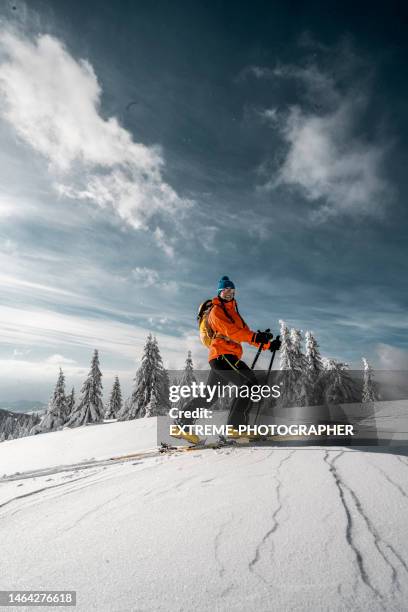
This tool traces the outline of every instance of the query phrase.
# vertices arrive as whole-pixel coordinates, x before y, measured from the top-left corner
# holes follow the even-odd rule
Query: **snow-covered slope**
[[[149,457],[110,465],[99,463],[85,469],[79,465],[63,471],[50,467],[48,474],[0,480],[0,589],[55,589],[77,590],[77,611],[193,610],[314,610],[408,610],[408,458],[402,455],[334,448],[279,448],[197,450],[187,454]],[[100,425],[10,441],[0,445],[0,474],[20,471],[124,454],[155,443],[155,419]]]
[[[62,430],[3,442],[0,446],[0,476],[57,466],[82,462],[94,459],[102,459],[134,452],[138,450],[152,447],[157,445],[156,426],[157,418],[119,422],[108,422],[101,424]]]

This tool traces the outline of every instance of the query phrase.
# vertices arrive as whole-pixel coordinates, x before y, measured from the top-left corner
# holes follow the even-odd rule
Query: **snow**
[[[138,420],[119,422],[110,422],[74,428],[66,428],[60,431],[46,433],[33,436],[6,441],[0,444],[0,476],[5,475],[63,465],[83,462],[93,459],[104,459],[117,455],[125,455],[144,448],[150,448],[157,445],[156,428],[156,419],[142,419]]]
[[[0,472],[10,475],[0,480],[0,589],[56,589],[77,590],[77,612],[96,610],[106,612],[166,610],[280,611],[408,610],[408,459],[405,455],[370,449],[308,447],[300,448],[273,447],[208,449],[173,455],[140,457],[121,462],[102,461],[109,457],[123,455],[156,445],[156,418],[99,424],[0,443]],[[37,469],[48,473],[14,475]],[[85,465],[80,463],[93,458],[99,461]]]

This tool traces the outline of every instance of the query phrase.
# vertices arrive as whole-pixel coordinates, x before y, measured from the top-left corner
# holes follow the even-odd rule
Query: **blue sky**
[[[107,391],[117,373],[128,391],[148,331],[156,333],[167,367],[181,367],[190,348],[197,366],[205,366],[207,353],[198,341],[195,319],[198,303],[215,294],[218,278],[226,273],[235,281],[241,312],[253,328],[278,328],[279,319],[316,335],[323,353],[359,367],[362,354],[377,367],[407,367],[407,213],[406,84],[403,78],[407,53],[403,15],[391,7],[369,8],[321,4],[249,3],[221,3],[111,2],[5,2],[0,9],[0,312],[0,393],[3,399],[47,399],[61,364],[71,385],[78,387],[88,369],[93,348],[99,347]]]

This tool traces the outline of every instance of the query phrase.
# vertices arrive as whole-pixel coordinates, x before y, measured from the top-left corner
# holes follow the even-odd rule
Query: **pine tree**
[[[186,358],[184,370],[181,379],[180,384],[191,385],[192,382],[197,382],[194,373],[194,369],[191,351],[189,350],[187,354],[187,358]]]
[[[105,414],[105,419],[112,419],[117,418],[118,414],[121,412],[123,403],[122,400],[121,388],[120,387],[119,379],[116,375],[114,382],[111,393],[107,410]]]
[[[306,359],[302,351],[302,334],[300,330],[292,328],[290,332],[290,358],[291,366],[290,385],[292,393],[291,403],[296,406],[306,406],[308,403],[308,381]]]
[[[159,403],[157,399],[156,394],[152,392],[150,400],[145,409],[144,419],[145,418],[155,416],[159,414],[160,414],[160,408]]]
[[[324,393],[326,402],[336,404],[355,401],[356,399],[356,386],[349,374],[349,367],[347,363],[339,362],[333,359],[324,359],[323,361],[325,370],[324,381]]]
[[[307,331],[305,335],[305,353],[307,388],[307,401],[308,405],[320,405],[323,401],[323,380],[322,373],[324,372],[323,361],[319,350],[319,346],[316,340],[310,331]]]
[[[170,381],[168,373],[166,369],[162,367],[161,375],[162,373],[161,389],[160,400],[158,395],[157,397],[158,405],[159,406],[157,414],[165,415],[168,414],[168,410],[170,409],[170,402],[169,398],[170,392]]]
[[[280,339],[281,343],[280,354],[280,369],[283,370],[291,369],[291,361],[290,357],[291,353],[291,342],[289,330],[284,321],[280,319]]]
[[[49,404],[46,412],[37,428],[38,432],[43,432],[56,430],[62,427],[66,421],[67,415],[67,399],[65,395],[65,378],[62,370],[60,367],[59,374],[54,392]]]
[[[75,405],[75,390],[73,386],[70,394],[67,398],[66,407],[67,405],[66,414],[66,420],[68,421],[74,409]]]
[[[131,397],[126,401],[124,407],[119,416],[119,420],[129,420],[137,418],[145,417],[146,409],[154,396],[154,401],[149,408],[150,414],[154,408],[155,413],[150,415],[155,416],[161,414],[165,414],[169,404],[169,378],[167,373],[163,366],[162,360],[156,338],[149,334],[147,338],[143,353],[141,365],[136,374],[134,381],[135,382]]]
[[[306,352],[305,354],[307,366],[309,370],[316,373],[320,373],[323,369],[323,363],[321,355],[319,350],[319,346],[316,340],[311,332],[307,331],[305,335],[305,341]]]
[[[188,351],[184,369],[180,378],[177,384],[181,386],[185,385],[190,387],[193,382],[197,382],[194,372],[193,362],[192,360],[191,351]],[[177,408],[180,410],[191,400],[188,398],[181,398],[177,404]]]
[[[282,344],[280,351],[280,367],[282,371],[280,379],[281,389],[281,394],[279,404],[283,406],[303,406],[307,404],[307,398],[306,375],[305,371],[306,367],[305,357],[301,350],[302,336],[300,330],[292,328],[290,332],[284,321],[280,320],[280,335]]]
[[[373,378],[373,371],[367,359],[363,357],[362,359],[363,363],[364,371],[363,378],[363,382],[362,403],[371,403],[377,400],[375,385]]]
[[[91,423],[98,423],[103,421],[104,409],[102,399],[102,384],[101,380],[102,376],[99,366],[99,360],[98,351],[95,349],[92,360],[90,372],[81,389],[81,399],[74,409],[67,424],[69,427],[75,427]]]
[[[302,342],[302,338],[301,331],[294,328],[292,328],[290,332],[290,361],[291,369],[302,372],[305,368],[305,356],[303,355],[301,346]]]
[[[18,420],[16,416],[12,415],[9,415],[5,420],[3,426],[3,432],[6,440],[13,439],[15,436],[15,432],[18,424]]]

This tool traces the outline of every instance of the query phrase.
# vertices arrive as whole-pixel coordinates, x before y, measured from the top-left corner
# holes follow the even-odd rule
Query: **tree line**
[[[52,431],[67,427],[77,427],[113,419],[121,421],[167,414],[169,407],[169,375],[164,367],[157,340],[153,335],[149,334],[145,343],[140,367],[137,371],[130,397],[124,403],[119,379],[116,375],[106,406],[103,402],[102,373],[100,367],[98,349],[94,351],[89,372],[82,386],[77,400],[74,387],[67,395],[64,372],[60,368],[55,388],[45,413],[39,422],[32,422],[16,431],[7,431],[7,438],[0,429],[0,440]],[[284,321],[280,321],[280,335],[282,344],[280,351],[280,380],[283,381],[280,403],[286,406],[304,406],[355,401],[372,402],[378,399],[372,369],[367,360],[363,357],[363,386],[359,390],[350,375],[348,364],[329,358],[322,357],[318,344],[313,334],[307,330],[303,339],[301,330],[288,327]],[[193,362],[189,351],[181,377],[177,384],[188,385],[195,380]],[[218,408],[223,409],[228,407],[222,400]]]

